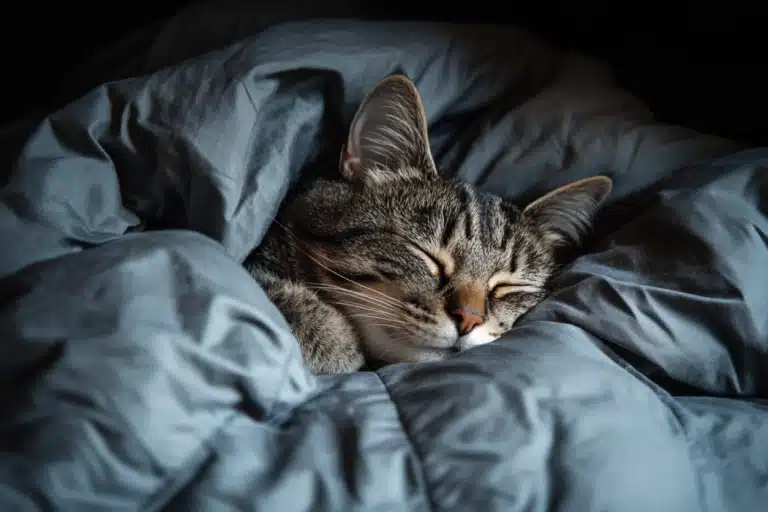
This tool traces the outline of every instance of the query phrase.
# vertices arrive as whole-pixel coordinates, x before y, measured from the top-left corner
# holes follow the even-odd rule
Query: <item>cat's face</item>
[[[384,362],[432,360],[497,339],[514,325],[516,320],[545,297],[547,282],[555,268],[554,251],[559,246],[578,243],[588,228],[593,215],[611,187],[610,179],[599,177],[580,181],[554,191],[522,209],[498,197],[481,193],[471,186],[439,175],[429,150],[425,118],[418,92],[406,78],[398,76],[383,80],[366,99],[356,114],[341,160],[342,181],[319,182],[292,206],[291,225],[316,264],[317,289],[343,311],[357,329],[369,357]]]

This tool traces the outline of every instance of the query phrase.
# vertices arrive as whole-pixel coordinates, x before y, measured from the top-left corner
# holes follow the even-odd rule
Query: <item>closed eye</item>
[[[413,251],[423,260],[430,273],[438,282],[439,286],[443,285],[448,277],[445,265],[436,258],[427,252],[417,247],[413,247]]]
[[[427,254],[426,256],[432,265],[428,265],[430,272],[434,278],[438,281],[440,287],[443,285],[447,277],[445,266],[439,261],[431,256]]]
[[[525,283],[497,283],[489,294],[498,299],[502,298],[507,295],[514,293],[537,293],[542,291],[541,287],[536,285]]]

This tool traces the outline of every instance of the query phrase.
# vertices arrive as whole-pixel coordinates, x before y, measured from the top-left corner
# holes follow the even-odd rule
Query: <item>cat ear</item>
[[[437,170],[430,150],[427,129],[427,122],[421,98],[416,88],[408,78],[402,75],[392,75],[379,82],[363,101],[353,119],[347,141],[342,151],[340,166],[343,177],[352,180],[364,179],[378,176],[382,178],[393,173],[401,175],[437,175]]]
[[[584,236],[591,227],[595,215],[601,204],[610,192],[612,188],[612,179],[602,176],[597,176],[573,182],[548,193],[530,204],[524,209],[523,214],[534,219],[547,241],[554,246],[562,246],[566,245],[577,246],[582,242]]]

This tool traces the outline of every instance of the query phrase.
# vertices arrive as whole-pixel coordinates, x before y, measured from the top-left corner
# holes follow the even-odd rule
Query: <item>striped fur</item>
[[[263,242],[246,261],[247,267],[292,326],[304,358],[314,374],[339,373],[392,362],[441,360],[456,352],[492,341],[510,329],[518,318],[545,297],[547,283],[555,268],[555,250],[562,246],[578,246],[596,211],[612,186],[606,177],[587,178],[556,190],[522,209],[496,196],[482,193],[470,185],[439,175],[429,150],[426,120],[418,92],[407,78],[394,75],[380,82],[362,103],[353,121],[340,161],[341,180],[320,180],[285,204]]]

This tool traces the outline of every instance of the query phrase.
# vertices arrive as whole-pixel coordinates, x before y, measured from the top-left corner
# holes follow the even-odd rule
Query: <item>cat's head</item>
[[[326,284],[318,287],[348,316],[360,334],[369,357],[384,362],[438,360],[454,352],[490,342],[509,330],[518,318],[545,297],[547,282],[555,269],[555,250],[578,245],[590,227],[595,211],[611,189],[611,180],[603,177],[586,178],[553,191],[521,209],[500,197],[479,192],[471,185],[440,175],[430,152],[425,115],[419,94],[411,82],[403,76],[392,76],[381,81],[359,106],[340,160],[341,180],[319,182],[292,206],[291,222],[318,264],[316,273]]]

